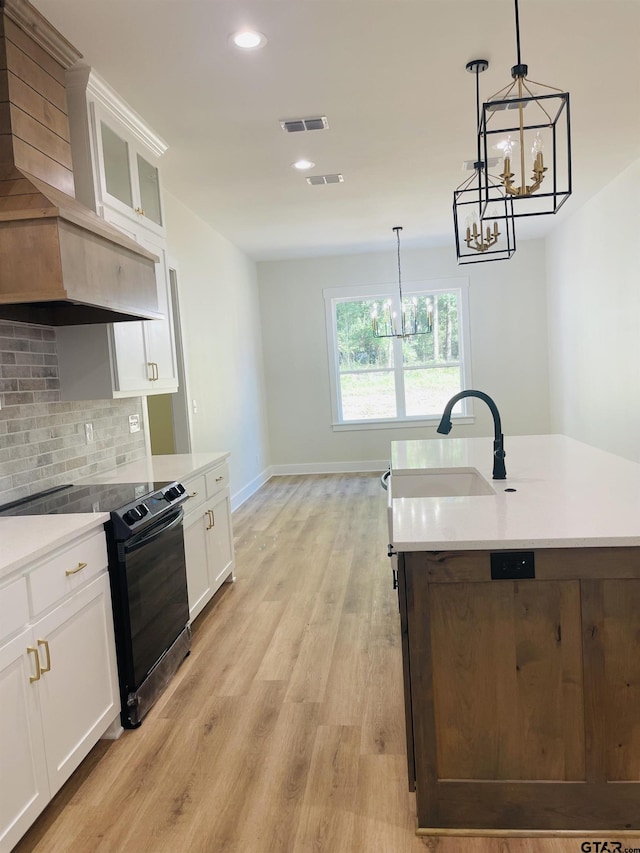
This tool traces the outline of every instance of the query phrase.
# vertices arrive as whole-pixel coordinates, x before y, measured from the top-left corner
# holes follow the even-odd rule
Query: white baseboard
[[[231,496],[231,508],[234,512],[263,485],[272,477],[278,476],[312,474],[382,472],[386,471],[391,463],[387,460],[371,460],[356,462],[302,463],[295,463],[283,465],[272,465],[263,471],[238,492]]]
[[[231,496],[231,508],[232,512],[237,509],[274,475],[271,466],[263,471],[246,485],[238,492]]]
[[[389,468],[390,460],[371,460],[351,462],[303,463],[297,463],[271,466],[272,476],[279,476],[301,474],[347,473],[382,472]]]

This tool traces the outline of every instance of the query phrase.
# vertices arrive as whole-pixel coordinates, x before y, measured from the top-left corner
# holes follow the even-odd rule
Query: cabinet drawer
[[[101,530],[83,540],[75,543],[63,551],[57,553],[28,575],[32,607],[32,615],[36,615],[50,606],[106,569],[108,562],[105,533]]]
[[[0,589],[0,641],[27,623],[29,619],[27,584],[25,577],[20,577]]]
[[[228,487],[229,483],[229,471],[227,463],[224,463],[205,473],[207,492],[207,496],[211,497]]]
[[[189,500],[185,503],[184,508],[185,514],[189,513],[198,506],[205,501],[207,495],[206,488],[206,482],[204,474],[180,481],[185,487],[189,496]]]

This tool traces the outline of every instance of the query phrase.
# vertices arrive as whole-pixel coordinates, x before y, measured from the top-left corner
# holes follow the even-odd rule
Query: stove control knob
[[[123,517],[124,521],[128,524],[132,524],[140,520],[143,516],[143,515],[138,508],[133,508],[124,513]]]
[[[169,500],[174,500],[180,496],[180,493],[177,488],[172,486],[165,491],[165,497]]]
[[[136,510],[140,513],[141,517],[143,517],[147,515],[149,511],[147,507],[144,503],[140,503],[142,504],[137,505]]]
[[[180,483],[176,483],[175,487],[180,495],[184,494],[186,491],[185,487]]]

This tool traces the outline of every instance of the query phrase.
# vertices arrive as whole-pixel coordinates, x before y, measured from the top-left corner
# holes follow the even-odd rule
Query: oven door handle
[[[171,520],[163,520],[161,524],[157,524],[152,528],[152,532],[144,531],[146,532],[135,535],[125,542],[124,548],[126,553],[130,553],[146,545],[160,536],[178,526],[182,523],[184,515],[183,507],[179,507],[178,511],[171,516]]]

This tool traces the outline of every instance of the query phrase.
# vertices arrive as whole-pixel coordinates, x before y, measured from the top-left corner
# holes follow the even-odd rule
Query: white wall
[[[197,413],[192,413],[192,451],[196,452],[231,451],[231,489],[234,507],[263,481],[270,464],[269,454],[256,265],[232,244],[212,229],[169,193],[164,193],[169,254],[177,262],[181,317],[190,398],[197,401]]]
[[[323,288],[376,283],[397,282],[397,260],[390,244],[389,252],[258,263],[267,391],[271,458],[276,469],[327,470],[349,463],[388,460],[391,439],[437,437],[434,427],[332,431]],[[402,281],[469,276],[470,283],[472,385],[494,397],[501,413],[504,435],[549,432],[549,425],[544,242],[534,241],[520,245],[512,260],[459,266],[451,249],[402,251]],[[477,402],[475,425],[454,427],[454,434],[460,437],[493,434],[493,425],[485,406]]]
[[[547,240],[548,318],[550,365],[550,390],[552,429],[635,461],[640,461],[640,250],[640,163],[639,159],[559,226]]]

